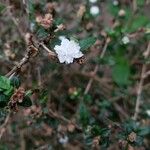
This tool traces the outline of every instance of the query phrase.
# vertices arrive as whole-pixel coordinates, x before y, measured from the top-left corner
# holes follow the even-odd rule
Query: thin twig
[[[25,38],[24,33],[20,27],[18,21],[17,20],[13,15],[11,11],[12,6],[11,8],[9,5],[10,5],[10,1],[8,0],[7,1],[7,6],[8,4],[7,11],[9,17],[12,21],[16,27],[16,29],[17,29],[19,34],[21,38],[25,41]]]
[[[144,78],[148,78],[146,77],[150,76],[150,70],[148,71],[144,74]]]
[[[136,101],[135,110],[133,118],[135,120],[137,120],[139,112],[140,112],[141,97],[141,96],[143,88],[144,81],[145,77],[145,73],[147,68],[147,66],[148,65],[144,64],[143,63],[141,76],[140,80],[137,92],[137,97]],[[150,43],[149,41],[147,49],[145,53],[146,55],[145,54],[145,58],[146,60],[149,56],[150,52]]]
[[[146,4],[147,6],[150,2],[150,0],[146,0]]]
[[[41,70],[39,66],[37,69],[38,84],[38,85],[40,88],[42,84],[41,77]]]
[[[10,111],[9,113],[5,119],[4,123],[0,126],[0,141],[3,135],[6,130],[7,125],[10,119],[11,113]]]
[[[56,53],[50,50],[45,44],[41,42],[40,45],[40,46],[52,56],[56,56]]]
[[[137,0],[133,0],[133,12],[136,12],[137,8]]]
[[[105,42],[105,44],[103,48],[102,52],[100,56],[101,59],[104,57],[108,44],[110,41],[110,40],[108,37]],[[90,79],[85,89],[84,94],[87,94],[89,91],[94,80],[93,77],[91,78]],[[99,66],[100,65],[96,65],[93,72],[93,76],[95,76],[98,70]]]
[[[10,72],[6,74],[6,77],[11,77],[17,73],[15,72],[19,71],[17,70],[22,68],[21,67],[27,63],[29,61],[30,57],[29,53],[27,53],[21,60],[19,64],[13,68]]]
[[[56,112],[55,112],[51,109],[49,109],[49,112],[52,117],[53,115],[53,117],[63,121],[67,123],[72,123],[75,127],[77,130],[82,131],[82,128],[76,124],[72,122],[68,119]]]
[[[29,62],[30,58],[34,57],[38,54],[39,50],[40,49],[36,47],[35,48],[35,44],[34,46],[33,44],[29,46],[29,49],[26,54],[21,60],[18,64],[18,65],[13,68],[8,74],[5,75],[10,78],[16,74],[18,70],[20,70],[22,67],[23,66],[27,63]],[[43,49],[47,51],[50,56],[55,56],[56,58],[56,54],[50,50],[41,42],[41,43],[37,41],[35,42],[39,44],[36,44],[39,46],[37,47],[41,46]]]

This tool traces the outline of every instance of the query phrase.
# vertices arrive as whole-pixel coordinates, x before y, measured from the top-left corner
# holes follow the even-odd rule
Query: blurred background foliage
[[[59,150],[65,149],[69,150],[92,149],[104,149],[115,150],[119,149],[140,150],[148,150],[150,146],[149,140],[150,136],[150,105],[149,101],[150,93],[150,76],[145,77],[142,90],[140,111],[137,120],[132,119],[135,112],[135,106],[137,98],[137,93],[138,85],[141,78],[142,65],[147,64],[147,73],[150,68],[149,64],[150,57],[144,58],[145,54],[150,38],[150,16],[149,14],[150,4],[149,0],[95,0],[60,0],[26,0],[22,1],[18,0],[0,0],[0,92],[0,124],[4,124],[3,123],[8,114],[8,110],[6,106],[15,88],[22,87],[26,89],[25,98],[27,99],[25,104],[21,102],[18,112],[13,114],[10,119],[5,132],[3,136],[0,140],[0,150],[34,150],[52,150],[54,149]],[[58,63],[56,60],[50,59],[45,51],[40,51],[39,55],[21,68],[19,74],[10,80],[3,76],[6,74],[23,58],[27,47],[24,37],[28,32],[33,33],[40,41],[50,35],[55,37],[46,43],[49,48],[53,51],[54,46],[60,44],[59,36],[64,36],[78,41],[85,58],[84,64],[80,65],[76,63],[68,65]],[[46,14],[48,10],[53,14],[53,23],[51,27],[47,29],[37,23],[37,16]],[[66,30],[56,32],[52,32],[61,24],[66,25]],[[99,8],[94,13],[91,11],[92,7]],[[95,74],[95,67],[98,68]],[[106,52],[103,57],[102,52]],[[89,88],[89,82],[92,83]]]

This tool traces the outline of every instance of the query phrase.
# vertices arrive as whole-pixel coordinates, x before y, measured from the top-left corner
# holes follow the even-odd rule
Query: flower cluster
[[[70,40],[64,37],[62,37],[61,40],[61,45],[56,45],[54,48],[55,52],[56,51],[58,58],[61,64],[62,63],[67,63],[65,64],[73,63],[74,59],[77,58],[81,58],[83,55],[81,51],[80,52],[80,47],[79,43],[75,42],[74,40]]]
[[[122,39],[123,44],[125,44],[125,45],[129,43],[130,41],[129,37],[128,36],[124,36]]]
[[[40,15],[36,17],[36,21],[38,24],[42,26],[46,29],[50,28],[52,26],[53,22],[53,18],[51,14],[50,13],[48,13],[46,14],[44,15],[46,16],[42,16]]]
[[[15,110],[13,111],[18,111],[18,105],[17,107],[18,103],[22,103],[23,101],[23,99],[25,95],[25,89],[20,87],[19,89],[16,89],[15,93],[11,96],[9,104],[10,109]]]

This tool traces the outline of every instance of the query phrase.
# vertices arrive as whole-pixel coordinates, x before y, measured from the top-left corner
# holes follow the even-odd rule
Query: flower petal
[[[65,62],[66,64],[73,63],[74,58],[79,58],[83,56],[82,52],[80,51],[80,47],[79,43],[76,42],[72,40],[68,40],[68,39],[64,37],[62,38],[61,39],[61,45],[56,45],[54,48],[54,49],[56,52],[58,56],[58,58],[60,62],[60,63],[64,63]]]

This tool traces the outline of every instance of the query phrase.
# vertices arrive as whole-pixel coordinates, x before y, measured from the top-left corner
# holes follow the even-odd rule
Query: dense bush
[[[150,5],[149,0],[45,0],[6,0],[8,1],[0,0],[0,95],[0,150],[31,150],[35,149],[39,150],[64,149],[68,150],[93,149],[104,149],[115,150],[119,149],[136,150],[148,150],[150,146],[149,140],[150,136],[150,107],[149,103],[150,91],[150,21],[149,11]]]

